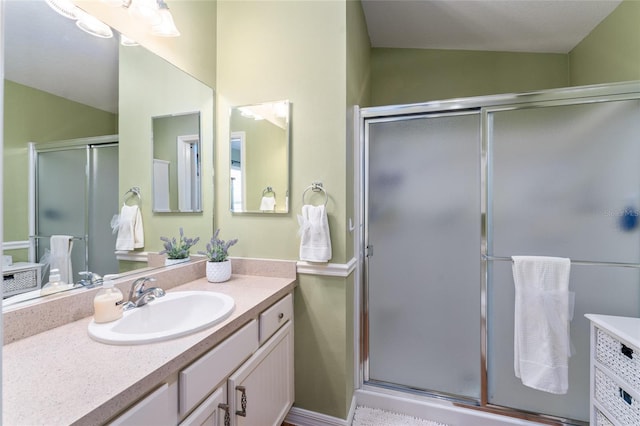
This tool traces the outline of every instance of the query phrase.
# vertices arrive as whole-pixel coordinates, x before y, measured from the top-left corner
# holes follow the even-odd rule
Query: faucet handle
[[[142,277],[135,280],[132,284],[130,289],[129,298],[130,302],[134,297],[137,297],[144,291],[146,282],[155,282],[157,278],[151,277]]]

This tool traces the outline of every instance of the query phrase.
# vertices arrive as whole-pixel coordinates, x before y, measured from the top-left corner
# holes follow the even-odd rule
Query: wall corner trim
[[[357,263],[357,259],[354,257],[344,264],[330,263],[317,263],[302,261],[297,261],[297,273],[302,274],[319,275],[328,276],[347,277],[355,270]]]

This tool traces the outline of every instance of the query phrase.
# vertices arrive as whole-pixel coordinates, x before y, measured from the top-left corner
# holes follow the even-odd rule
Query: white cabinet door
[[[293,324],[289,321],[228,379],[228,398],[231,411],[232,425],[243,426],[277,426],[281,424],[293,403],[294,393]]]
[[[226,404],[227,398],[227,389],[225,384],[219,388],[195,409],[179,426],[225,426],[225,415],[230,416],[230,413]]]

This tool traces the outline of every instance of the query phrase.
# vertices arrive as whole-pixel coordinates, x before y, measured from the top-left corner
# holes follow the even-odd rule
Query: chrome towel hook
[[[139,202],[141,202],[141,191],[140,187],[134,186],[135,187],[131,187],[127,192],[126,191],[123,197],[123,203],[126,203],[127,199],[131,197],[127,195],[131,193],[133,197],[134,196],[137,197]]]

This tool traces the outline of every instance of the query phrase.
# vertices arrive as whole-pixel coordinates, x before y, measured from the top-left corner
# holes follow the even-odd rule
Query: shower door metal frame
[[[569,425],[587,425],[585,422],[495,405],[488,403],[487,316],[487,290],[491,260],[501,260],[492,258],[491,239],[487,232],[491,227],[491,198],[490,189],[492,181],[491,170],[491,113],[508,110],[640,99],[640,81],[554,89],[527,93],[483,96],[413,104],[363,108],[359,109],[359,137],[356,141],[359,153],[355,170],[360,170],[361,177],[358,190],[361,216],[360,223],[362,230],[358,247],[361,269],[361,300],[355,305],[360,307],[359,323],[360,337],[359,346],[360,360],[356,368],[359,372],[360,382],[355,384],[357,389],[377,390],[386,393],[409,393],[428,399],[443,399],[459,405],[472,407],[477,410],[546,423]],[[369,330],[367,321],[368,315],[369,276],[368,263],[368,222],[369,204],[368,195],[369,185],[367,172],[369,154],[368,149],[369,125],[373,123],[402,120],[433,115],[480,110],[481,153],[480,157],[481,209],[481,246],[478,254],[481,258],[480,323],[481,343],[480,354],[480,400],[472,400],[434,391],[419,390],[390,384],[375,383],[369,382]],[[640,264],[621,264],[628,267],[640,268]]]

